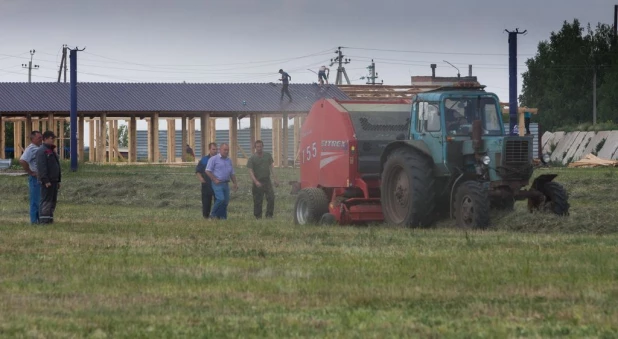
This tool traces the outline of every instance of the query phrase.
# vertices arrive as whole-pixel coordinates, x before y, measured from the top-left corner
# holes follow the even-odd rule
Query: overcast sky
[[[166,0],[0,0],[0,82],[27,82],[27,70],[20,66],[29,62],[31,49],[36,50],[33,60],[40,68],[32,71],[32,82],[57,81],[62,45],[87,49],[78,55],[78,82],[277,82],[279,67],[289,72],[294,82],[310,83],[317,81],[317,76],[307,69],[315,70],[332,59],[336,46],[343,46],[344,56],[353,60],[345,67],[353,84],[364,84],[368,66],[373,57],[380,80],[389,85],[408,85],[412,75],[431,75],[430,63],[437,63],[437,76],[456,76],[457,72],[445,60],[458,67],[462,75],[468,75],[468,64],[473,64],[473,74],[503,101],[508,101],[508,35],[504,30],[527,30],[527,34],[518,36],[518,73],[525,72],[525,59],[534,56],[539,41],[548,39],[552,31],[558,31],[565,20],[579,19],[583,24],[613,23],[613,7],[617,0],[520,0],[516,1],[478,0],[473,1],[453,0],[418,1],[410,0]],[[518,77],[518,95],[521,90],[521,76]],[[336,80],[334,72],[329,80]]]

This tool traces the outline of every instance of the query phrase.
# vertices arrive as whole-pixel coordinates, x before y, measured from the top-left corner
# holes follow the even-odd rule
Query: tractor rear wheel
[[[433,212],[435,205],[435,199],[433,169],[433,162],[425,156],[409,148],[399,148],[389,155],[384,167],[381,182],[381,200],[384,219],[387,224],[407,227],[430,226],[433,222]]]
[[[489,225],[490,217],[490,201],[486,190],[484,190],[481,184],[475,181],[468,181],[463,183],[457,188],[457,192],[455,197],[454,208],[457,226],[463,228],[472,228],[476,227],[485,229]]]
[[[557,215],[564,216],[569,216],[569,211],[570,205],[568,201],[568,195],[566,191],[562,185],[556,182],[549,182],[544,184],[543,188],[543,192],[545,196],[544,209],[552,212]]]
[[[328,199],[324,191],[319,188],[304,188],[298,192],[298,195],[295,204],[294,222],[298,225],[317,224],[320,220],[323,214],[328,213]]]

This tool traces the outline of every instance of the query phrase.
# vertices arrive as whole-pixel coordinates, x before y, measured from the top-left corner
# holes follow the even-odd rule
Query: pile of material
[[[609,160],[600,158],[592,154],[588,154],[580,160],[569,164],[568,167],[580,167],[584,168],[597,167],[618,167],[618,160]]]

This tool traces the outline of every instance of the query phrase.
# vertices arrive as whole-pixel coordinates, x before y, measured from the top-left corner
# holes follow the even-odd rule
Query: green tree
[[[539,43],[536,57],[526,60],[527,71],[523,73],[522,93],[519,99],[522,105],[539,108],[539,116],[535,119],[548,131],[560,126],[592,121],[593,101],[593,80],[595,68],[597,75],[597,88],[601,88],[605,81],[610,81],[611,67],[613,62],[612,53],[612,27],[608,25],[599,23],[594,30],[588,25],[584,36],[584,29],[576,18],[572,23],[564,22],[562,29],[558,33],[552,32],[548,41],[543,41]],[[607,115],[605,111],[599,111],[599,117]],[[597,91],[598,103],[600,91]]]
[[[128,147],[128,129],[126,125],[122,125],[118,127],[118,129],[119,147]]]

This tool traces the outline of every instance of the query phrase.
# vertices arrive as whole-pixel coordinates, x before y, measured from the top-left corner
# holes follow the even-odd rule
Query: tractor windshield
[[[492,97],[474,96],[463,96],[461,97],[453,97],[445,99],[444,103],[446,128],[447,133],[453,135],[469,135],[472,128],[472,122],[478,119],[482,121],[483,131],[483,135],[502,135],[502,127],[500,123],[500,118],[498,112],[498,108],[496,100]]]

